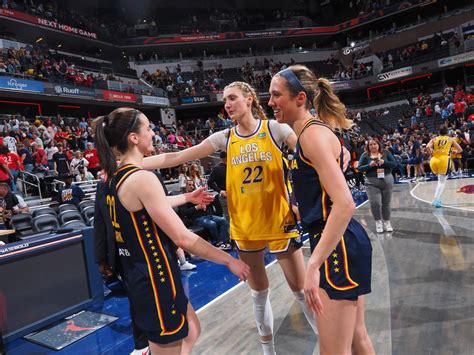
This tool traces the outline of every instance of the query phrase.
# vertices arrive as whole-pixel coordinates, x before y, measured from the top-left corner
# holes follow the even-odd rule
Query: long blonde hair
[[[263,108],[259,103],[259,100],[256,92],[254,88],[249,85],[248,83],[239,81],[235,81],[226,86],[223,90],[229,89],[235,87],[239,88],[242,92],[244,97],[252,96],[252,101],[251,108],[253,116],[260,119],[264,120],[268,119]]]
[[[353,125],[353,121],[347,118],[347,111],[345,106],[334,92],[328,79],[324,78],[317,78],[315,74],[304,65],[293,65],[288,68],[294,73],[302,85],[305,89],[307,97],[306,107],[309,111],[313,106],[315,108],[319,118],[334,129],[350,129]],[[286,85],[292,96],[296,96],[299,92],[299,90],[291,85],[287,81]]]

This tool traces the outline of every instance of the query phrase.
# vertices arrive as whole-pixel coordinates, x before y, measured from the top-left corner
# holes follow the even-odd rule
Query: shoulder
[[[330,147],[334,152],[338,151],[337,155],[340,154],[340,144],[339,140],[335,134],[331,130],[324,126],[318,125],[311,125],[306,128],[302,134],[300,134],[299,141],[302,147],[305,154],[307,154],[311,151],[317,151],[320,156],[327,155],[323,153],[329,154],[330,150],[327,148]]]
[[[275,120],[268,120],[268,126],[272,133],[283,134],[287,134],[289,135],[292,131],[292,130],[288,124],[280,123]]]

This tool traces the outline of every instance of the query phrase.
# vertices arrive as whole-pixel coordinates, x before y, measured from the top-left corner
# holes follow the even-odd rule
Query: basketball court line
[[[432,182],[418,182],[416,186],[414,188],[410,190],[410,195],[417,200],[421,201],[430,205],[431,205],[432,202],[417,196],[415,193],[415,191],[420,185],[424,185],[430,183],[438,183],[434,181],[430,181]],[[461,207],[446,205],[443,204],[442,208],[447,208],[464,211],[471,212],[474,210],[470,209]],[[453,180],[448,180],[447,182],[451,181],[455,181]],[[463,180],[461,179],[455,179],[458,180]],[[433,194],[434,196],[434,192],[433,190]],[[465,178],[468,179],[470,178]]]

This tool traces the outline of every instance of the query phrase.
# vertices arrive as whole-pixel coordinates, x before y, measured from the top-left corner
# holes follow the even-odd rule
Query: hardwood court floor
[[[471,354],[474,347],[474,247],[474,211],[445,208],[436,210],[429,204],[413,197],[410,192],[414,185],[395,185],[392,207],[392,224],[396,230],[392,233],[376,234],[368,203],[357,210],[356,217],[367,229],[373,245],[373,266],[372,293],[366,297],[366,322],[377,354]],[[195,349],[194,354],[260,354],[261,350],[254,324],[249,287],[243,283],[199,312],[202,328],[202,334]],[[273,264],[267,268],[271,287],[271,298],[275,319],[275,340],[277,354],[319,354],[317,341],[292,295],[277,264]],[[425,198],[433,195],[437,182],[426,183]],[[450,203],[465,206],[473,201],[445,200]],[[461,179],[456,181],[462,185],[471,184],[473,179]],[[307,258],[310,250],[304,248],[304,252]]]

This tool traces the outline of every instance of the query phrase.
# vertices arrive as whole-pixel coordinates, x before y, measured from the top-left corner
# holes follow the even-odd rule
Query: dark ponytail
[[[140,121],[139,117],[142,113],[138,110],[127,108],[118,108],[107,115],[99,117],[94,120],[94,137],[97,147],[98,154],[101,167],[106,171],[108,181],[117,169],[117,159],[115,150],[122,154],[126,153],[128,149],[128,135],[131,133],[138,133],[140,126]]]

